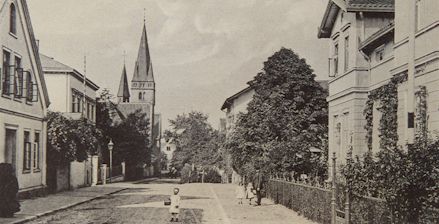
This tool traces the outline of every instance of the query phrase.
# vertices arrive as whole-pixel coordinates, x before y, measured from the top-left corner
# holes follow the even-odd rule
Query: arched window
[[[11,4],[10,7],[10,32],[14,34],[16,34],[16,9],[14,4]]]
[[[142,94],[143,93],[139,92],[139,100],[143,99],[142,98]]]

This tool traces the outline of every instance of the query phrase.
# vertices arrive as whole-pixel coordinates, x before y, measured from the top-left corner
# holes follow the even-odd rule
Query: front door
[[[15,172],[16,172],[16,134],[17,134],[16,130],[8,129],[6,129],[5,142],[5,162],[8,163],[12,164],[13,167]]]

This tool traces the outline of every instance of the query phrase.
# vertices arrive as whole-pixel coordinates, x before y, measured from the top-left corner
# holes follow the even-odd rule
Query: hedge
[[[278,180],[270,180],[267,184],[267,197],[271,198],[276,204],[281,204],[293,210],[311,220],[320,223],[327,224],[331,224],[331,192],[330,190],[296,183]]]

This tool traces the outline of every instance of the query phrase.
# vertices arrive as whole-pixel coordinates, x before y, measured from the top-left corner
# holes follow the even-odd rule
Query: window
[[[17,57],[15,57],[15,68],[17,72],[15,73],[14,80],[15,85],[14,86],[14,91],[15,97],[20,98],[22,97],[23,93],[23,70],[21,67],[21,58]]]
[[[421,0],[416,0],[415,13],[415,24],[416,30],[419,30],[420,29],[421,15],[420,10],[421,12]]]
[[[384,58],[384,47],[380,47],[382,48],[378,48],[375,53],[375,57],[377,62],[379,62],[383,60]]]
[[[3,53],[3,72],[2,89],[3,89],[2,93],[6,95],[9,95],[11,92],[11,84],[10,65],[10,52],[4,50]]]
[[[143,99],[142,98],[142,94],[143,93],[139,92],[139,100]]]
[[[26,99],[28,102],[32,102],[33,97],[34,93],[33,90],[34,87],[32,79],[32,74],[29,72],[27,72],[26,75],[26,91],[27,91],[26,95]]]
[[[10,7],[10,33],[15,34],[16,34],[16,9],[14,4],[11,4]]]
[[[169,146],[167,146],[166,149],[167,151],[171,151],[171,147]]]
[[[339,47],[337,42],[334,46],[334,54],[333,58],[334,68],[334,75],[337,75],[338,73],[338,59]]]
[[[34,143],[33,160],[33,169],[35,170],[39,170],[40,168],[40,133],[36,132],[34,138]]]
[[[346,72],[349,68],[349,36],[345,37],[345,44],[344,48],[345,46],[344,53],[345,51],[344,58],[344,71]]]
[[[77,99],[75,94],[72,94],[72,99],[71,112],[73,113],[77,112]]]
[[[30,171],[31,165],[31,147],[30,136],[30,132],[28,131],[24,131],[24,147],[23,154],[24,152],[23,159],[23,171]]]

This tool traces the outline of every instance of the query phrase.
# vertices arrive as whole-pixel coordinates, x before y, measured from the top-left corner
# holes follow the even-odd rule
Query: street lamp
[[[112,176],[112,152],[114,145],[114,144],[110,138],[110,142],[108,143],[109,155],[109,163],[110,171],[109,169],[110,178],[110,182],[111,184]]]

